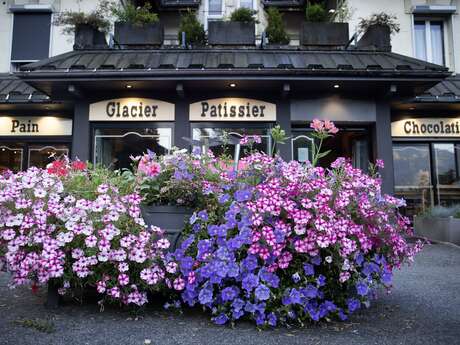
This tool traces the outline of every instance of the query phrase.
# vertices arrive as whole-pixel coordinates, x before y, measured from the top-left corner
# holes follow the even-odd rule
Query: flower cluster
[[[199,304],[211,310],[215,323],[222,324],[242,318],[251,318],[260,326],[318,321],[327,318],[345,319],[362,306],[368,306],[380,285],[390,288],[393,269],[412,257],[420,249],[420,245],[412,246],[405,241],[403,236],[410,233],[409,223],[397,210],[401,203],[398,199],[381,194],[379,178],[365,175],[361,170],[353,168],[350,162],[342,158],[333,163],[331,169],[327,170],[257,154],[247,158],[248,168],[229,183],[226,192],[219,199],[219,208],[205,216],[192,216],[193,232],[169,259],[178,264],[177,280],[181,283],[176,290],[182,291],[182,300],[189,305]]]
[[[115,186],[109,183],[96,183],[93,190],[78,191],[67,188],[75,179],[78,186],[82,186],[81,179],[98,182],[102,176],[96,176],[97,172],[83,171],[83,166],[71,162],[69,170],[65,161],[57,161],[46,169],[31,168],[25,172],[0,178],[0,251],[3,248],[7,269],[12,273],[12,286],[27,284],[47,284],[51,279],[61,284],[60,293],[72,292],[76,287],[87,286],[96,288],[98,293],[111,300],[118,300],[125,304],[143,305],[147,300],[147,291],[157,289],[165,276],[162,260],[169,243],[159,228],[146,226],[140,212],[141,196],[135,192],[124,194]],[[80,197],[88,193],[91,197]]]

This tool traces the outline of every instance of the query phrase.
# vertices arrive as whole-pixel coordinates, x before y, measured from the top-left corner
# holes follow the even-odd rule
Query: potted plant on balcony
[[[397,16],[382,12],[372,14],[369,18],[360,18],[358,29],[362,36],[356,45],[360,48],[373,49],[387,51],[391,51],[391,35],[400,32],[400,25],[397,21]]]
[[[52,24],[64,27],[62,31],[65,34],[75,34],[74,49],[107,48],[106,34],[111,28],[111,22],[107,19],[110,12],[111,3],[108,1],[103,1],[98,4],[96,9],[90,12],[76,11],[63,11],[56,16]]]
[[[159,21],[158,15],[151,11],[152,7],[150,3],[146,3],[141,7],[137,7],[131,3],[129,3],[121,7],[119,6],[113,6],[111,10],[116,19],[115,25],[114,36],[116,42],[121,45],[130,47],[135,46],[160,46],[163,42],[163,28]]]
[[[266,36],[268,40],[269,45],[288,45],[290,40],[285,28],[283,21],[282,15],[277,8],[272,7],[267,9],[267,19]]]
[[[211,45],[255,45],[255,26],[258,22],[255,17],[257,12],[251,9],[245,8],[237,8],[231,15],[230,20],[226,21],[213,21],[209,22],[208,31],[208,40]]]
[[[182,15],[179,26],[178,39],[181,45],[188,48],[197,47],[203,47],[206,43],[206,35],[203,24],[200,23],[197,18],[195,13],[189,10]]]
[[[344,46],[348,43],[349,37],[349,30],[348,23],[342,22],[332,22],[338,19],[335,15],[330,15],[322,3],[314,3],[308,2],[306,8],[306,21],[302,23],[300,35],[300,41],[303,46],[324,47],[337,47]]]

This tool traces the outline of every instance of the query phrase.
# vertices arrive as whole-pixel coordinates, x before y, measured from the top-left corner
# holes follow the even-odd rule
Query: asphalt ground
[[[310,345],[329,344],[351,345],[360,344],[445,344],[451,345],[460,344],[460,248],[443,244],[428,245],[417,257],[413,265],[396,272],[392,294],[387,294],[382,291],[381,296],[370,308],[358,312],[347,322],[324,323],[317,325],[309,325],[302,328],[280,328],[273,330],[259,331],[249,322],[238,323],[234,328],[227,326],[216,326],[209,321],[209,315],[199,310],[188,310],[181,314],[162,310],[159,306],[150,306],[138,315],[115,307],[106,308],[102,313],[96,304],[67,303],[55,310],[49,310],[44,307],[45,295],[44,290],[32,295],[28,288],[9,289],[7,285],[8,277],[7,273],[0,273],[0,345],[103,344],[153,344],[157,345],[182,344],[209,344],[218,345],[233,344],[250,345],[301,344]]]

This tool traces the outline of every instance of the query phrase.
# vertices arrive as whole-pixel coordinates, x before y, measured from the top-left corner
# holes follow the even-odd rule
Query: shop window
[[[7,145],[0,145],[0,173],[5,171],[10,170],[14,172],[22,171],[23,161],[23,148],[13,145],[15,144]]]
[[[367,172],[370,160],[370,152],[369,150],[370,144],[368,140],[368,131],[365,129],[360,129],[342,128],[338,133],[324,141],[321,150],[323,152],[330,150],[330,153],[325,157],[319,160],[319,166],[328,167],[335,160],[339,157],[345,157],[351,159],[353,166]],[[303,131],[294,129],[291,141],[292,153],[292,158],[301,162],[311,161],[312,157],[312,140],[309,135],[310,131]]]
[[[415,51],[416,57],[429,62],[441,65],[445,65],[444,46],[445,48],[444,35],[444,25],[443,21],[435,20],[415,20],[414,25]]]
[[[37,167],[44,168],[50,163],[56,159],[59,159],[65,156],[69,156],[69,149],[67,145],[30,145],[28,151],[28,168],[33,166]]]
[[[94,152],[93,159],[94,163],[103,165],[115,170],[122,169],[129,169],[132,165],[131,157],[141,155],[145,153],[149,150],[159,155],[168,154],[172,146],[172,128],[135,128],[131,129],[109,128],[96,128],[94,135]]]
[[[271,138],[269,134],[269,129],[253,128],[248,128],[244,129],[238,128],[193,128],[193,140],[200,142],[203,147],[212,149],[211,150],[216,156],[227,155],[233,158],[235,157],[237,147],[231,139],[238,140],[245,135],[256,135],[261,137],[261,144],[253,144],[253,149],[264,152],[270,152],[271,142]],[[241,158],[246,156],[249,152],[248,147],[240,147],[239,157]]]
[[[460,203],[460,178],[459,174],[460,152],[460,146],[452,143],[435,143],[433,146],[433,150],[435,166],[437,200],[440,205],[447,206]]]
[[[433,205],[434,201],[433,189],[431,177],[430,148],[429,144],[411,144],[393,144],[393,151],[395,188],[395,194],[406,199],[407,206],[406,209],[406,214],[412,216],[423,212]]]

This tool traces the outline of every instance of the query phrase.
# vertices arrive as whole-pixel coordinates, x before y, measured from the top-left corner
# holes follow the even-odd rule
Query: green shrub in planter
[[[267,18],[268,24],[266,29],[266,33],[268,40],[270,44],[279,44],[283,45],[288,44],[290,40],[288,35],[286,32],[282,18],[282,15],[277,8],[272,7],[267,10]]]
[[[184,14],[181,17],[179,28],[178,38],[180,43],[183,44],[182,39],[182,32],[185,32],[186,45],[198,45],[198,46],[206,44],[206,34],[203,25],[198,21],[194,12],[189,11]]]
[[[137,7],[130,3],[122,7],[118,6],[113,6],[111,9],[112,13],[116,18],[118,22],[131,24],[135,26],[142,26],[159,22],[158,14],[151,12],[152,8],[151,3],[146,3],[141,7]]]
[[[230,17],[230,21],[234,22],[251,23],[258,23],[258,22],[255,17],[257,13],[258,12],[251,9],[246,8],[242,7],[244,8],[239,8],[232,12],[232,13]]]
[[[328,13],[327,13],[326,9],[322,3],[316,3],[312,4],[308,2],[306,7],[306,11],[305,13],[307,22],[327,22],[329,19]]]

